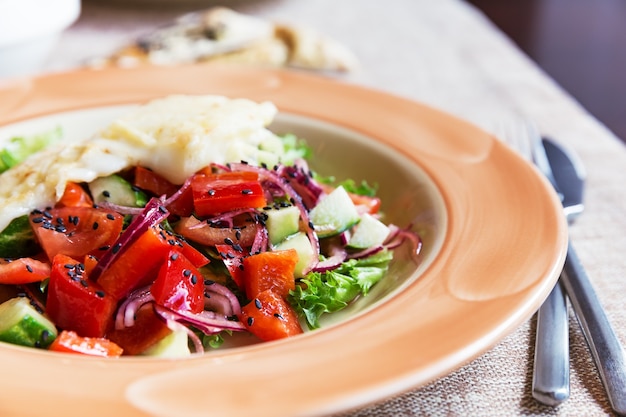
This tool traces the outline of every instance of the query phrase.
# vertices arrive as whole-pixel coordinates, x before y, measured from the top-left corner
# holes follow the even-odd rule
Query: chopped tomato
[[[210,263],[210,259],[197,249],[192,246],[186,241],[181,239],[177,239],[177,242],[181,245],[178,249],[194,266],[198,268],[206,265]]]
[[[225,244],[221,244],[215,246],[215,247],[223,261],[231,277],[239,287],[243,289],[243,284],[244,280],[243,275],[243,260],[248,254],[247,250],[243,249],[240,251],[232,246]]]
[[[375,214],[379,211],[381,204],[381,200],[377,197],[373,197],[351,193],[347,193],[357,208],[362,207],[364,212],[371,214]]]
[[[295,283],[294,270],[298,260],[298,255],[296,249],[287,249],[278,251],[268,252],[264,252],[247,257],[243,261],[243,282],[246,294],[249,299],[256,297],[259,293],[270,290],[283,297],[287,296],[290,290],[295,289]]]
[[[303,332],[296,314],[284,298],[272,291],[268,290],[260,293],[249,303],[243,307],[239,319],[249,331],[263,341],[270,341],[284,338],[296,335]]]
[[[158,227],[151,227],[126,249],[102,274],[97,281],[108,293],[118,300],[126,296],[133,290],[150,282],[175,242],[174,238],[169,239]],[[168,240],[174,242],[169,245]]]
[[[87,191],[79,184],[72,182],[68,182],[65,188],[64,193],[60,199],[56,204],[55,207],[93,207],[93,201],[91,197]]]
[[[191,241],[208,246],[213,246],[224,243],[226,238],[243,247],[250,246],[253,244],[257,229],[254,224],[247,224],[243,226],[231,228],[229,227],[219,227],[203,222],[192,216],[183,218],[175,225],[175,231],[182,236]]]
[[[168,204],[167,208],[171,214],[182,217],[186,217],[190,216],[193,212],[194,208],[193,201],[193,194],[191,188],[192,187],[188,187],[182,191],[180,196],[172,202]]]
[[[168,197],[175,193],[179,188],[179,187],[153,171],[137,165],[134,170],[134,177],[133,184],[143,190],[148,191],[157,196],[160,197],[164,195]]]
[[[46,307],[46,313],[56,325],[62,329],[74,331],[84,337],[103,337],[112,324],[112,320],[117,304],[117,300],[105,292],[101,286],[89,280],[83,269],[83,265],[72,258],[61,254],[54,257],[48,288],[48,293]]]
[[[49,264],[32,258],[21,258],[13,260],[0,259],[0,284],[8,284],[19,285],[42,281],[50,276],[51,269]]]
[[[189,311],[194,313],[198,313],[204,310],[204,286],[203,277],[200,273],[188,259],[184,257],[180,251],[173,249],[168,253],[166,261],[162,264],[156,279],[149,289],[154,298],[156,303],[176,311]]]
[[[94,356],[111,357],[118,357],[122,355],[123,349],[113,342],[105,338],[83,337],[72,331],[68,331],[64,330],[59,333],[48,349],[52,351],[70,353],[74,353]]]
[[[169,249],[176,248],[197,268],[210,262],[208,258],[191,246],[174,235],[157,226],[150,228],[128,247],[102,274],[97,281],[108,293],[118,299],[125,297],[133,290],[141,286],[149,284],[153,280],[162,264],[166,260]]]
[[[86,255],[84,259],[83,263],[85,267],[85,273],[89,276],[91,272],[97,264],[98,262],[98,258],[97,258],[93,255]]]
[[[51,262],[57,253],[81,260],[88,254],[93,254],[97,256],[118,239],[123,226],[123,216],[113,211],[88,207],[63,207],[54,209],[33,212],[30,216],[30,222],[37,239]]]
[[[154,312],[154,308],[152,304],[144,304],[135,314],[135,320],[133,326],[119,329],[115,328],[106,336],[125,350],[123,354],[130,355],[136,355],[142,353],[172,332],[168,327],[163,319],[162,319]]]
[[[203,216],[213,215],[239,209],[250,208],[257,208],[265,206],[266,202],[263,189],[258,179],[258,174],[251,172],[227,172],[223,173],[210,175],[197,175],[192,178],[191,185],[195,210],[198,215]]]

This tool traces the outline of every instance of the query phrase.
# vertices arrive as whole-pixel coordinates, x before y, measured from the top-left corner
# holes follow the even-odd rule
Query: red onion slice
[[[299,209],[301,218],[305,226],[306,232],[312,247],[315,255],[312,259],[312,263],[303,270],[305,274],[311,271],[315,266],[320,253],[319,240],[312,227],[307,208],[305,207],[299,194],[276,172],[260,167],[250,165],[243,163],[235,163],[229,165],[233,171],[245,171],[256,172],[262,181],[266,181],[279,188],[288,196],[292,204]]]

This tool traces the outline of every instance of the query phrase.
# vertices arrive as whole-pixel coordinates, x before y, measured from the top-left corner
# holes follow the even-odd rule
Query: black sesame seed
[[[273,316],[281,320],[284,320],[283,316],[278,313],[274,313]]]
[[[107,219],[110,220],[115,220],[115,216],[113,214],[109,213],[106,216]]]
[[[254,318],[252,317],[248,317],[247,322],[248,326],[252,326],[254,322]]]
[[[204,285],[208,285],[206,286],[212,285],[216,282],[214,281],[209,279],[205,279],[204,281]]]
[[[65,263],[64,268],[69,269],[73,269],[75,268],[75,264],[68,264],[70,263],[66,264]]]
[[[101,247],[100,246],[99,250],[104,251],[108,250],[112,247],[110,245],[106,245]]]
[[[102,190],[102,195],[107,198],[111,197],[110,196],[110,192],[108,190],[104,190],[103,192]]]
[[[80,283],[83,287],[88,287],[88,285],[89,285],[87,281],[83,279],[82,280],[81,278]]]
[[[92,225],[92,229],[94,230],[98,229],[99,225],[98,222],[94,222]]]
[[[167,209],[164,206],[160,205],[159,204],[158,210],[162,213],[164,214],[167,213]]]
[[[242,191],[241,189],[241,194],[245,195],[249,195],[253,194],[253,191],[250,189],[243,189]]]
[[[183,269],[183,274],[185,277],[189,277],[191,275],[191,271],[187,269],[185,269],[184,271]]]
[[[44,220],[44,218],[42,217],[34,217],[33,219],[32,217],[32,222],[37,224],[43,222]]]
[[[209,189],[208,191],[208,195],[210,196],[214,196],[216,192],[214,189]]]
[[[112,248],[112,253],[115,254],[120,250],[122,245],[119,243],[115,244]]]
[[[260,300],[255,298],[254,302],[257,309],[261,309],[262,307],[262,302],[261,304]]]
[[[176,261],[178,258],[179,257],[178,254],[175,253],[171,255],[170,260],[172,261]]]
[[[197,277],[196,275],[192,275],[190,280],[193,285],[195,285],[198,281]]]
[[[30,273],[34,272],[33,271],[33,268],[29,265],[26,265],[26,270]]]
[[[243,249],[241,245],[237,244],[233,244],[232,246],[235,251],[239,252],[243,252]]]
[[[46,210],[42,212],[43,216],[49,219],[52,219],[53,217],[51,213],[48,211]]]
[[[241,232],[240,230],[236,230],[235,235],[236,239],[239,240],[241,239]]]
[[[234,243],[232,239],[227,237],[227,238],[224,239],[224,243],[226,243],[228,245],[232,246]]]
[[[99,290],[95,292],[96,296],[98,296],[100,298],[104,298],[105,296],[105,292],[100,290]]]

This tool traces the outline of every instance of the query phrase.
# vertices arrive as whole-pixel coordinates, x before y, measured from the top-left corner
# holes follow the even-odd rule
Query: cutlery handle
[[[532,385],[532,395],[537,401],[551,406],[555,406],[566,400],[570,395],[569,372],[569,343],[567,302],[561,285],[557,283],[548,297],[538,311],[537,320],[534,365]]]
[[[613,410],[619,414],[626,414],[626,362],[623,349],[615,334],[586,273],[570,241],[568,248],[567,256],[561,280],[577,316],[604,385]]]

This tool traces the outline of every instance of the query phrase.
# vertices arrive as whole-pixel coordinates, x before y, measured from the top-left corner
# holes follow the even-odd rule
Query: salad
[[[310,152],[304,141],[291,134],[276,135],[265,128],[269,118],[261,116],[262,124],[238,126],[240,103],[248,107],[245,121],[267,112],[269,106],[205,96],[165,98],[149,104],[128,117],[139,124],[116,122],[87,142],[42,149],[40,135],[35,149],[27,151],[30,141],[24,140],[13,161],[0,176],[0,193],[18,177],[46,178],[37,196],[17,192],[5,197],[10,217],[0,234],[0,341],[55,351],[114,357],[124,355],[183,356],[216,348],[235,333],[247,333],[260,342],[287,338],[320,327],[320,317],[343,309],[385,277],[395,249],[405,243],[415,255],[420,251],[420,239],[413,231],[383,222],[375,187],[349,180],[339,183],[316,174],[307,165]],[[173,143],[169,151],[194,147],[194,141],[219,134],[210,154],[164,155],[157,159],[149,148],[161,149]],[[88,156],[101,149],[105,142],[109,162],[96,168]],[[72,154],[70,165],[60,158],[40,168],[42,159]],[[205,121],[218,113],[227,122],[216,121],[207,129]],[[154,117],[160,107],[181,114]],[[246,159],[236,160],[242,147],[247,149]],[[192,124],[194,135],[187,134]],[[198,112],[199,107],[211,113]]]

